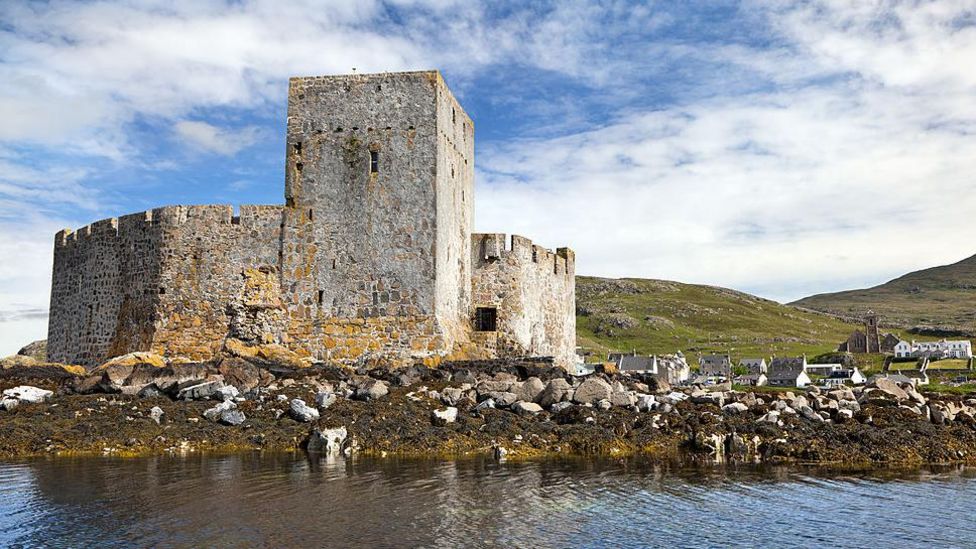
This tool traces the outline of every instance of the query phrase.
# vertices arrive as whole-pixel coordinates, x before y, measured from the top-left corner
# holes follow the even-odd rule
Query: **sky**
[[[620,2],[610,1],[334,0],[160,0],[105,2],[0,2],[0,357],[46,335],[54,232],[166,204],[274,204],[283,202],[285,109],[289,76],[438,68],[476,125],[476,231],[518,233],[548,247],[571,246],[577,253],[577,274],[658,278],[731,287],[784,302],[815,293],[875,285],[911,270],[954,262],[975,254],[976,212],[976,0],[894,1],[869,0]]]

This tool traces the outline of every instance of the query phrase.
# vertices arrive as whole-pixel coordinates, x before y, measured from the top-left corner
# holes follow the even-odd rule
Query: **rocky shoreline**
[[[123,356],[91,371],[23,359],[5,362],[0,373],[0,434],[2,459],[42,455],[137,455],[202,451],[301,450],[313,453],[454,457],[481,453],[508,458],[580,455],[622,456],[639,454],[670,461],[909,465],[976,462],[976,398],[920,393],[884,379],[869,388],[752,393],[721,387],[668,387],[648,378],[603,373],[577,379],[543,361],[491,361],[446,363],[434,368],[349,368],[276,359],[273,353],[238,353],[211,364],[187,363],[141,353]]]

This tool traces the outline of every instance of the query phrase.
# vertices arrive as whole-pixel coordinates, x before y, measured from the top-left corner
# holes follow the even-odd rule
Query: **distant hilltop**
[[[954,264],[926,269],[910,273],[878,286],[872,288],[815,295],[795,301],[791,305],[853,318],[861,318],[872,310],[880,315],[888,325],[928,335],[967,335],[973,338],[976,327],[976,255]]]

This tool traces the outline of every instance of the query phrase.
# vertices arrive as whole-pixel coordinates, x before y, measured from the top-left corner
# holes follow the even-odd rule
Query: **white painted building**
[[[940,358],[945,359],[949,358],[962,359],[972,358],[972,343],[968,340],[955,340],[951,341],[943,339],[939,341],[921,342],[912,341],[908,342],[903,340],[898,342],[894,348],[895,357],[919,357],[926,356],[932,358]]]

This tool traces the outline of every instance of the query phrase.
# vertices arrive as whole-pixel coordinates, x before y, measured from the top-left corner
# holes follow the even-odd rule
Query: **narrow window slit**
[[[374,174],[378,173],[378,151],[370,151],[370,174]]]

